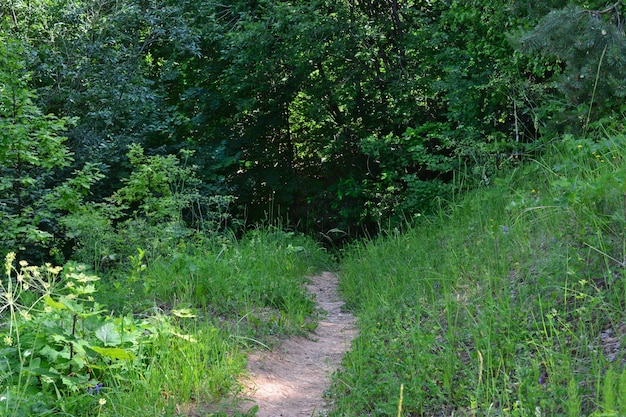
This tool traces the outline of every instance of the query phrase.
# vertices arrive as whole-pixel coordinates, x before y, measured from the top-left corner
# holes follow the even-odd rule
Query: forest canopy
[[[375,233],[379,224],[393,224],[428,211],[459,191],[487,184],[495,171],[537,151],[564,131],[585,133],[624,115],[626,46],[621,1],[610,4],[598,1],[409,1],[393,0],[233,1],[222,3],[209,0],[17,0],[0,4],[0,206],[3,250],[13,248],[34,257],[66,253],[90,236],[90,226],[144,230],[150,225],[167,224],[170,231],[193,227],[211,231],[234,224],[250,224],[280,215],[293,226],[311,232]]]

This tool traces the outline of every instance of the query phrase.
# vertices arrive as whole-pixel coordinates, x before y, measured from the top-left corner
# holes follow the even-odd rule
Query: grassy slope
[[[384,238],[352,247],[342,264],[340,284],[349,306],[359,317],[361,335],[344,361],[345,370],[336,376],[332,393],[337,409],[335,416],[378,416],[401,415],[407,416],[494,415],[516,416],[537,415],[626,415],[626,355],[617,342],[624,344],[626,291],[624,236],[626,183],[626,137],[615,136],[595,142],[567,137],[542,160],[527,161],[492,181],[492,185],[473,193],[436,218],[425,219],[407,233],[389,232]]]

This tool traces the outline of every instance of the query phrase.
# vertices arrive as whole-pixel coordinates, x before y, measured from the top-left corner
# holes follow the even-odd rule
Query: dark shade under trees
[[[129,144],[140,145],[148,157],[177,154],[183,149],[194,150],[190,160],[198,179],[196,192],[208,196],[234,196],[233,215],[250,223],[282,217],[292,225],[311,232],[374,233],[380,224],[393,224],[429,210],[459,190],[488,183],[493,171],[541,147],[541,142],[563,131],[587,132],[596,121],[623,114],[624,78],[624,32],[621,0],[611,5],[596,1],[503,2],[487,1],[270,1],[108,0],[27,2],[18,0],[0,6],[3,40],[13,40],[2,49],[2,209],[13,222],[26,217],[35,234],[44,232],[40,216],[47,211],[33,207],[41,196],[81,171],[90,203],[106,201],[132,177],[134,168],[127,158]],[[54,226],[66,208],[48,216]],[[2,245],[16,246],[15,238],[5,238]],[[19,116],[10,101],[22,103]],[[15,154],[17,143],[24,143],[22,154]],[[45,151],[49,142],[57,153]],[[21,125],[31,133],[17,133]],[[22,155],[32,157],[26,166]]]

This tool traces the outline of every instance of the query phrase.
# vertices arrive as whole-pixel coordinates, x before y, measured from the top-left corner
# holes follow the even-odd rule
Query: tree
[[[624,70],[626,66],[626,39],[622,25],[624,17],[620,12],[621,0],[611,5],[594,9],[573,5],[549,12],[535,28],[528,32],[521,40],[521,48],[527,53],[541,52],[554,57],[561,63],[563,69],[556,80],[560,94],[559,108],[553,110],[560,112],[560,116],[556,118],[556,126],[559,130],[586,131],[590,121],[620,110],[621,104],[626,94],[626,76]]]
[[[46,198],[51,192],[55,177],[73,161],[65,144],[66,138],[60,135],[76,120],[69,118],[58,118],[52,115],[45,115],[34,103],[37,96],[27,87],[31,75],[25,70],[24,56],[27,48],[23,43],[0,34],[0,231],[1,252],[14,250],[26,251],[32,244],[43,244],[52,239],[57,218],[52,214],[53,206],[47,202]],[[32,252],[27,254],[33,256]]]
[[[607,35],[595,30],[594,47],[585,49],[582,37],[579,51],[557,52],[562,48],[537,32],[519,36],[552,9],[566,7],[563,0],[539,2],[454,1],[446,2],[393,0],[233,1],[224,4],[206,0],[122,0],[113,2],[68,0],[61,2],[15,2],[2,6],[8,17],[6,31],[36,47],[24,62],[32,74],[29,84],[43,113],[80,118],[68,130],[65,144],[74,156],[73,169],[88,161],[100,164],[109,179],[95,197],[101,200],[121,189],[132,168],[125,152],[129,144],[141,144],[147,157],[172,155],[185,148],[194,150],[193,162],[203,183],[197,189],[206,194],[237,194],[240,213],[255,223],[277,206],[295,222],[318,230],[372,228],[387,217],[427,210],[435,198],[447,195],[454,172],[461,168],[468,178],[463,184],[483,185],[502,164],[529,150],[528,144],[549,131],[540,127],[554,110],[555,80],[562,72],[561,89],[571,103],[561,99],[558,109],[578,109],[568,114],[583,115],[578,104],[592,93],[594,110],[601,114],[622,95],[621,61],[624,56],[615,24],[617,7],[576,14],[576,19],[599,20]],[[577,27],[562,25],[556,12],[544,22],[558,22],[544,30],[572,32]],[[584,73],[585,81],[599,74],[597,85],[581,83],[574,75]],[[521,38],[530,54],[521,54],[513,45]],[[586,0],[584,11],[598,6]],[[615,39],[603,44],[603,36]]]
[[[150,54],[151,49],[162,44],[175,45],[178,50],[193,51],[196,40],[185,25],[176,5],[153,1],[128,0],[112,2],[95,0],[81,1],[70,0],[61,2],[14,2],[12,13],[15,17],[6,28],[16,37],[36,47],[26,63],[32,75],[30,83],[38,98],[37,103],[44,112],[63,117],[76,117],[77,123],[68,129],[66,146],[74,153],[76,168],[87,162],[99,163],[110,179],[98,191],[100,198],[109,195],[121,186],[120,179],[126,176],[130,167],[125,156],[127,147],[131,143],[148,144],[149,148],[154,149],[184,140],[176,136],[175,128],[185,121],[176,110],[164,102],[168,92],[150,78],[150,70],[163,62],[154,62]]]

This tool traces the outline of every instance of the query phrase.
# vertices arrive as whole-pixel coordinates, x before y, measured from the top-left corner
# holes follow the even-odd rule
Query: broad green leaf
[[[197,316],[188,308],[182,308],[180,309],[175,309],[171,311],[172,314],[177,317],[182,318],[194,318]]]
[[[131,360],[135,359],[135,355],[133,353],[126,350],[122,348],[108,348],[104,347],[92,346],[91,348],[96,352],[108,358],[126,360]]]
[[[63,303],[56,301],[49,296],[51,295],[46,294],[43,299],[45,304],[55,309],[60,310],[65,309],[66,307]]]
[[[73,300],[66,297],[61,297],[59,301],[69,310],[73,313],[78,314],[82,313],[83,311],[83,306],[79,303]]]
[[[96,337],[106,345],[111,346],[118,346],[121,342],[121,338],[119,332],[115,328],[115,326],[111,323],[106,323],[98,329],[95,333]]]
[[[84,283],[98,281],[101,279],[97,276],[90,276],[83,273],[78,274],[74,273],[75,274],[70,274],[69,277],[81,283]]]
[[[55,362],[61,353],[61,352],[58,351],[49,346],[46,345],[41,349],[39,353],[47,358],[52,362]]]
[[[182,334],[179,333],[174,331],[170,331],[172,335],[187,341],[193,343],[197,343],[197,339],[190,335]]]
[[[86,385],[90,378],[84,375],[76,374],[71,375],[73,376],[61,376],[61,380],[66,387],[72,391],[77,392]]]
[[[37,357],[34,357],[29,364],[28,368],[31,372],[32,371],[35,369],[40,367],[41,365],[41,358]]]
[[[86,285],[82,285],[74,287],[74,292],[81,295],[92,294],[96,292],[96,289],[94,285],[90,284]]]

